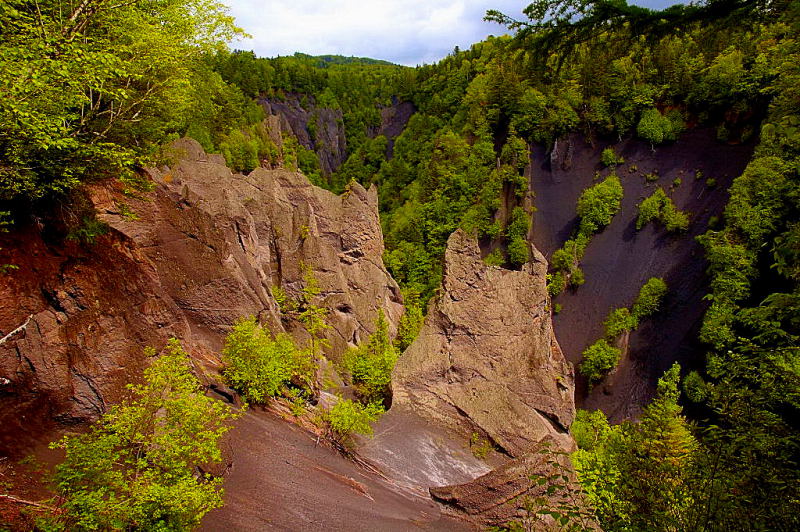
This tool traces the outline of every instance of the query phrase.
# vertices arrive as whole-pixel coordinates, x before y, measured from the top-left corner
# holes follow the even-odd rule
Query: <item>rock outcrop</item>
[[[258,101],[266,112],[270,130],[294,136],[302,146],[315,152],[319,159],[322,173],[328,176],[337,170],[347,159],[347,141],[342,110],[317,107],[314,97],[297,94],[287,94],[284,99],[263,98]],[[387,158],[391,158],[396,137],[400,135],[411,117],[417,110],[412,102],[402,102],[393,97],[392,105],[380,106],[380,123],[374,126],[368,127],[366,132],[370,139],[383,134],[388,140],[386,154]]]
[[[519,272],[486,265],[482,260],[476,239],[459,230],[450,237],[445,257],[445,270],[442,291],[431,306],[420,334],[400,359],[393,373],[393,404],[406,405],[422,416],[468,435],[473,432],[484,434],[496,445],[512,457],[520,456],[546,437],[551,437],[564,449],[572,446],[566,431],[574,416],[572,367],[564,358],[553,334],[548,294],[545,285],[546,263],[537,250],[533,251],[532,260]]]
[[[342,111],[320,107],[316,107],[313,103],[313,98],[305,97],[308,102],[303,106],[300,95],[290,93],[284,100],[268,99],[261,99],[260,103],[268,116],[276,117],[280,127],[280,131],[295,136],[300,144],[306,148],[315,151],[319,158],[321,169],[324,175],[330,175],[347,159],[347,144]],[[315,134],[309,134],[310,128]]]
[[[433,498],[465,514],[487,526],[503,526],[514,520],[531,520],[530,509],[525,507],[527,502],[548,496],[549,483],[539,484],[534,478],[550,478],[554,473],[565,474],[568,480],[564,481],[559,477],[559,485],[568,486],[568,482],[575,482],[568,456],[549,452],[554,447],[558,448],[558,444],[549,437],[525,454],[508,462],[470,482],[442,487],[432,487],[429,491]],[[543,519],[532,530],[551,530],[558,529],[551,519]]]
[[[304,268],[313,272],[320,286],[320,305],[329,309],[329,355],[334,356],[372,332],[379,307],[394,328],[403,310],[399,289],[382,265],[383,244],[377,209],[377,191],[356,185],[341,197],[313,186],[300,174],[283,170],[259,169],[246,176],[232,174],[219,155],[207,155],[195,141],[181,140],[175,146],[184,158],[172,167],[151,171],[157,186],[146,198],[127,198],[112,186],[97,186],[89,192],[101,219],[111,228],[91,246],[43,240],[36,226],[5,235],[3,260],[20,268],[0,278],[0,441],[5,449],[20,448],[19,435],[36,433],[36,426],[48,420],[83,421],[97,416],[124,391],[124,384],[138,378],[146,362],[141,347],[148,345],[159,347],[171,336],[180,337],[200,367],[215,368],[224,336],[239,317],[256,314],[275,331],[288,330],[302,341],[304,333],[293,314],[282,314],[271,292],[280,286],[289,297],[298,297],[303,286]],[[34,411],[42,417],[35,424]]]

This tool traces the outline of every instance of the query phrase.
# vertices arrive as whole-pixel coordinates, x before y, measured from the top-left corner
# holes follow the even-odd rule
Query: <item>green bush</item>
[[[633,316],[628,308],[618,308],[611,312],[604,322],[605,333],[607,339],[612,340],[624,332],[630,332],[638,326],[638,319],[634,316]]]
[[[522,207],[515,207],[512,212],[510,221],[506,230],[506,235],[508,242],[508,253],[510,265],[518,267],[525,263],[529,260],[529,250],[526,238],[530,227],[530,221],[528,215]]]
[[[336,437],[346,443],[352,434],[356,433],[369,436],[373,434],[373,430],[370,424],[378,419],[384,411],[383,407],[378,403],[372,403],[364,405],[358,402],[347,399],[339,399],[327,414],[327,420],[331,430]]]
[[[661,144],[668,141],[675,141],[678,135],[683,128],[683,122],[680,114],[667,116],[663,116],[657,109],[651,108],[643,112],[640,120],[637,126],[637,133],[639,137],[650,142],[653,145]]]
[[[658,187],[651,195],[643,200],[638,206],[639,214],[636,223],[636,229],[639,230],[651,221],[659,219],[661,215],[664,200],[666,199],[666,195],[661,187]]]
[[[405,311],[399,323],[397,336],[395,339],[395,345],[401,354],[413,341],[419,333],[424,322],[424,314],[420,297],[419,292],[412,289],[406,289],[402,291],[404,301]]]
[[[611,146],[603,150],[601,154],[601,163],[607,167],[611,167],[622,164],[625,162],[624,158],[621,156],[616,154],[615,150]]]
[[[623,194],[623,189],[619,178],[612,174],[603,181],[585,190],[578,199],[576,212],[580,218],[579,232],[584,235],[590,235],[601,230],[609,224],[615,214],[619,211]]]
[[[631,310],[631,315],[639,321],[657,312],[663,298],[666,294],[668,289],[664,280],[660,278],[650,278],[642,287],[634,304]]]
[[[343,360],[343,368],[349,373],[358,396],[364,403],[381,402],[388,398],[390,394],[391,373],[398,358],[399,353],[389,338],[388,329],[388,323],[381,308],[376,323],[376,332],[370,336],[369,341],[346,353]]]
[[[566,281],[564,273],[561,271],[556,271],[551,274],[548,274],[548,279],[547,288],[548,292],[551,297],[555,297],[563,292],[566,287]]]
[[[144,373],[144,384],[132,386],[130,398],[113,407],[84,434],[67,436],[50,447],[65,450],[65,461],[56,467],[55,480],[61,499],[62,513],[57,513],[48,529],[63,530],[142,530],[181,531],[195,529],[205,513],[222,505],[221,488],[222,479],[198,472],[198,467],[221,460],[219,440],[229,428],[225,422],[233,417],[229,407],[206,396],[198,380],[192,374],[190,361],[177,340],[171,339],[163,352]]]
[[[223,374],[227,382],[249,402],[260,404],[267,402],[269,398],[281,395],[284,388],[293,382],[310,389],[314,366],[313,358],[310,350],[298,350],[290,336],[281,333],[274,338],[252,317],[238,321],[232,331],[226,338],[222,354],[222,359],[225,366]]]
[[[501,249],[496,249],[488,254],[483,260],[486,265],[491,266],[503,266],[505,263],[505,259]]]
[[[582,354],[583,359],[579,367],[582,374],[592,383],[599,381],[612,369],[618,364],[621,354],[621,350],[611,345],[604,339],[600,339],[584,350]]]
[[[636,224],[637,231],[651,221],[658,220],[663,223],[668,232],[677,232],[687,230],[689,225],[689,218],[686,213],[677,209],[674,204],[671,198],[670,199],[662,188],[658,186],[651,196],[644,199],[639,205],[639,213]]]
[[[668,198],[662,209],[661,220],[668,232],[682,232],[687,230],[689,226],[689,216],[683,211],[677,209],[671,199]]]

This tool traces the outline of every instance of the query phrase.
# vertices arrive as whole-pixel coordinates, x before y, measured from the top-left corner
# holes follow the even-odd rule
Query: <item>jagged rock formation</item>
[[[398,288],[382,264],[383,239],[378,218],[376,190],[355,185],[342,197],[312,186],[303,175],[283,170],[258,169],[247,176],[233,175],[218,155],[206,155],[196,141],[182,140],[174,146],[184,157],[174,167],[151,171],[158,187],[144,199],[127,198],[110,186],[97,186],[90,191],[93,203],[111,230],[91,247],[45,243],[35,226],[8,236],[2,247],[15,252],[7,261],[19,265],[19,271],[0,277],[0,394],[0,418],[3,450],[20,447],[19,436],[36,432],[31,416],[36,412],[45,420],[86,420],[97,416],[124,391],[124,384],[138,378],[145,363],[142,346],[161,346],[169,336],[180,337],[200,366],[214,368],[225,332],[241,316],[257,315],[275,330],[288,330],[303,338],[294,315],[282,315],[270,291],[280,285],[290,297],[297,297],[303,285],[302,263],[313,271],[321,289],[321,305],[329,309],[329,353],[339,353],[373,331],[378,308],[383,308],[393,328],[403,311]],[[135,211],[137,220],[123,213]]]
[[[347,142],[344,127],[342,111],[324,108],[319,108],[312,104],[306,104],[309,109],[302,107],[300,95],[290,94],[283,100],[263,99],[259,101],[268,116],[275,116],[278,120],[281,132],[294,135],[303,146],[316,152],[320,161],[320,167],[324,175],[330,175],[347,159]],[[313,122],[314,138],[309,133],[309,125]]]
[[[574,481],[569,458],[563,454],[554,454],[547,451],[559,445],[548,437],[533,449],[468,483],[441,487],[430,487],[430,494],[437,500],[455,509],[488,526],[502,526],[513,520],[520,520],[531,517],[525,507],[525,500],[535,500],[541,497],[547,497],[548,484],[537,484],[531,477],[548,477],[557,471],[555,464],[559,464],[558,473],[564,473]],[[552,530],[557,528],[552,520],[543,520],[533,530]]]
[[[482,260],[476,239],[457,229],[448,242],[442,291],[431,306],[420,334],[400,359],[393,373],[393,405],[409,406],[418,414],[437,423],[464,433],[478,432],[484,434],[510,456],[520,456],[546,437],[553,437],[563,449],[572,446],[566,431],[574,416],[572,367],[564,358],[553,333],[548,296],[545,285],[546,263],[539,252],[533,249],[532,261],[519,272],[486,265]]]
[[[336,171],[347,159],[347,143],[342,110],[317,107],[313,97],[296,94],[287,94],[283,100],[263,98],[258,101],[266,112],[269,126],[272,131],[293,135],[303,147],[314,151],[318,155],[322,173],[327,176]],[[379,125],[367,128],[367,135],[372,138],[382,134],[387,137],[387,159],[391,158],[395,138],[401,134],[410,118],[417,111],[412,102],[401,102],[396,99],[391,104],[380,108],[381,120]]]

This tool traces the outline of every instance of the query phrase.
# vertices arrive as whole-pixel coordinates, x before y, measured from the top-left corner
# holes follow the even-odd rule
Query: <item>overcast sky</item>
[[[231,43],[234,48],[250,50],[263,57],[292,54],[298,51],[313,55],[334,54],[382,59],[410,66],[438,61],[452,51],[455,46],[466,48],[490,35],[502,35],[505,31],[503,27],[481,21],[487,9],[496,9],[513,16],[520,15],[522,9],[530,2],[507,0],[222,0],[229,6],[239,25],[252,35],[252,39]],[[633,0],[640,5],[661,8],[677,2],[673,0]]]

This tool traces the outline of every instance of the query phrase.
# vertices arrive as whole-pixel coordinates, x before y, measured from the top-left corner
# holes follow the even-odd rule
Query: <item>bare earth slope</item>
[[[631,335],[629,355],[622,363],[618,371],[586,397],[585,383],[578,381],[577,403],[589,408],[601,408],[616,421],[635,416],[654,393],[654,383],[676,359],[686,368],[697,364],[701,351],[693,339],[704,309],[705,284],[703,250],[694,237],[706,231],[711,217],[720,215],[728,197],[727,190],[734,176],[741,174],[752,152],[752,145],[729,146],[715,141],[713,130],[688,130],[676,143],[652,149],[648,143],[629,139],[612,146],[626,160],[617,170],[625,190],[621,210],[606,229],[592,238],[582,262],[586,283],[573,292],[569,290],[555,299],[564,307],[554,320],[556,334],[567,358],[577,365],[584,349],[603,334],[602,323],[611,309],[632,304],[642,284],[650,277],[663,277],[671,288],[661,311]],[[541,148],[534,151],[531,184],[537,209],[533,221],[532,242],[548,257],[568,239],[576,224],[576,202],[581,192],[593,184],[596,170],[605,176],[610,170],[601,170],[600,153],[607,144],[589,145],[580,134],[573,134],[566,142],[562,139],[552,156],[547,156]],[[687,233],[678,235],[667,234],[663,227],[652,223],[636,232],[637,204],[661,185],[679,208],[690,213],[691,224]],[[648,183],[643,175],[657,171],[658,181]],[[680,185],[672,186],[676,177],[681,180]],[[702,177],[696,180],[696,170],[700,170]],[[709,177],[717,182],[709,187]]]

